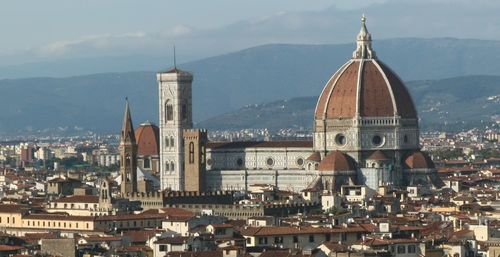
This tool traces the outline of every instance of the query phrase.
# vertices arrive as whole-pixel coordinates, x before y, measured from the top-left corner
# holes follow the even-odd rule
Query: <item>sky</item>
[[[359,27],[360,16],[365,13],[368,18],[368,27],[374,38],[421,37],[427,38],[440,37],[469,38],[500,41],[500,1],[496,0],[289,0],[181,0],[149,0],[145,1],[121,0],[18,0],[14,1],[3,1],[0,10],[0,29],[2,36],[0,43],[0,66],[16,65],[24,63],[76,58],[137,55],[154,56],[168,56],[172,51],[172,45],[176,45],[180,58],[186,61],[222,54],[254,46],[273,43],[324,44],[352,42]]]

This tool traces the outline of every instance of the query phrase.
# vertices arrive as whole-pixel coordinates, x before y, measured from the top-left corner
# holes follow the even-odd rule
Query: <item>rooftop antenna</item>
[[[176,54],[175,43],[173,46],[173,54],[174,68],[176,69],[177,68],[176,65]]]

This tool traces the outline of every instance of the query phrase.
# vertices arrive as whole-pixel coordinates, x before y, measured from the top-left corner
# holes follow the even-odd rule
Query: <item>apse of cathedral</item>
[[[359,186],[375,191],[380,187],[401,188],[412,186],[429,189],[443,186],[430,157],[420,150],[418,116],[411,96],[399,76],[379,59],[372,47],[372,38],[366,26],[366,19],[363,15],[360,30],[356,39],[356,47],[351,58],[330,77],[319,96],[313,118],[313,141],[218,142],[208,142],[206,130],[192,128],[192,87],[193,75],[176,67],[157,74],[159,98],[159,119],[158,132],[148,124],[137,137],[149,142],[127,142],[136,137],[127,138],[129,132],[122,130],[121,157],[125,162],[125,167],[121,168],[122,191],[143,191],[154,186],[138,186],[137,175],[132,175],[127,172],[139,171],[148,174],[158,171],[160,179],[156,181],[161,190],[176,191],[246,191],[252,185],[268,185],[291,191],[316,190],[331,192],[341,191],[342,187]],[[130,154],[139,160],[127,167]],[[147,150],[141,155],[137,154],[137,145]],[[140,136],[147,129],[150,136]],[[137,186],[130,185],[128,178]]]

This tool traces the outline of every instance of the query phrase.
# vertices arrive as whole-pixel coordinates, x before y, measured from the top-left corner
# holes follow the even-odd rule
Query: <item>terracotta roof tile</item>
[[[72,195],[74,196],[70,196],[57,199],[53,202],[60,203],[99,203],[99,198],[98,196],[90,195]]]
[[[23,211],[24,206],[15,204],[0,204],[0,213],[22,213]]]

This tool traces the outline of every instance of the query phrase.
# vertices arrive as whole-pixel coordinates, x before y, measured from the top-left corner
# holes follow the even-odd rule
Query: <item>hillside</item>
[[[482,122],[491,123],[493,115],[500,115],[500,76],[467,76],[438,80],[414,81],[407,83],[418,109],[421,128],[426,129],[437,129],[450,130],[468,128],[478,125]],[[208,119],[197,124],[198,127],[213,129],[268,128],[274,130],[282,128],[300,128],[311,129],[313,121],[314,110],[316,106],[317,96],[302,97],[276,101],[264,104],[248,105],[234,112],[231,112]]]
[[[267,45],[179,65],[183,69],[192,71],[194,75],[193,89],[194,119],[200,121],[236,110],[246,105],[267,103],[283,99],[319,95],[324,84],[340,65],[349,58],[354,47],[353,43],[339,45]],[[148,120],[155,122],[157,118],[157,84],[154,72],[140,72],[108,73],[58,78],[0,79],[0,133],[63,127],[78,127],[103,132],[111,132],[119,130],[123,108],[123,99],[128,95],[136,124]],[[500,41],[444,39],[391,39],[375,41],[374,47],[379,57],[398,73],[405,81],[427,79],[435,79],[478,74],[487,75],[499,75],[496,59],[487,57],[500,55]],[[436,90],[422,81],[417,84],[408,83],[417,100],[422,95],[422,103],[430,103],[437,99],[427,96]],[[481,102],[471,103],[473,106],[462,112],[464,114],[474,114]],[[454,102],[449,104],[450,111],[457,112],[464,105]],[[457,84],[466,83],[465,88],[475,86],[477,82],[470,80],[465,82],[458,79]],[[50,71],[54,64],[48,64],[42,71]],[[493,91],[485,91],[485,95],[495,95]],[[85,67],[85,61],[76,67]],[[420,108],[423,114],[426,110],[426,106]],[[430,117],[435,117],[434,112],[429,112]],[[64,72],[69,72],[69,66]],[[310,122],[309,115],[306,123]]]

